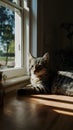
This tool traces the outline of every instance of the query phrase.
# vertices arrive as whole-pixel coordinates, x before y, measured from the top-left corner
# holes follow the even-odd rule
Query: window
[[[29,8],[27,6],[27,0],[0,0],[0,71],[2,71],[6,74],[8,78],[13,78],[11,77],[23,75],[27,73],[27,66],[28,64],[27,55],[29,48]]]

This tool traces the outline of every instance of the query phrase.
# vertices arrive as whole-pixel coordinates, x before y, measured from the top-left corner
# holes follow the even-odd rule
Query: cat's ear
[[[31,60],[35,58],[29,53],[28,55],[29,59],[30,62]]]
[[[49,60],[49,54],[50,53],[46,52],[43,57],[44,60],[48,62]]]

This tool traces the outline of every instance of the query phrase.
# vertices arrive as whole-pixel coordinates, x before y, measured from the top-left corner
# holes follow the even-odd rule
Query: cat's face
[[[29,68],[32,75],[32,73],[35,74],[41,74],[45,72],[46,70],[47,72],[49,60],[49,54],[47,53],[45,53],[43,57],[40,57],[36,58],[32,56],[31,55],[30,53],[29,58]]]

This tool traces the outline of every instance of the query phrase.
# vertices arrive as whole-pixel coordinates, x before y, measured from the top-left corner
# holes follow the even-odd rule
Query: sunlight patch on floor
[[[38,102],[42,104],[47,106],[52,107],[53,110],[59,113],[67,115],[73,116],[73,97],[66,96],[52,95],[32,95],[31,98],[33,101]]]

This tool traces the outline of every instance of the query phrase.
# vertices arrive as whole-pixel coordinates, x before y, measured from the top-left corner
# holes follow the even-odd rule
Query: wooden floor
[[[2,108],[0,108],[0,130],[73,130],[73,97],[60,96],[52,95],[33,95],[30,97],[17,97],[16,94],[11,94],[5,97],[4,107]]]

